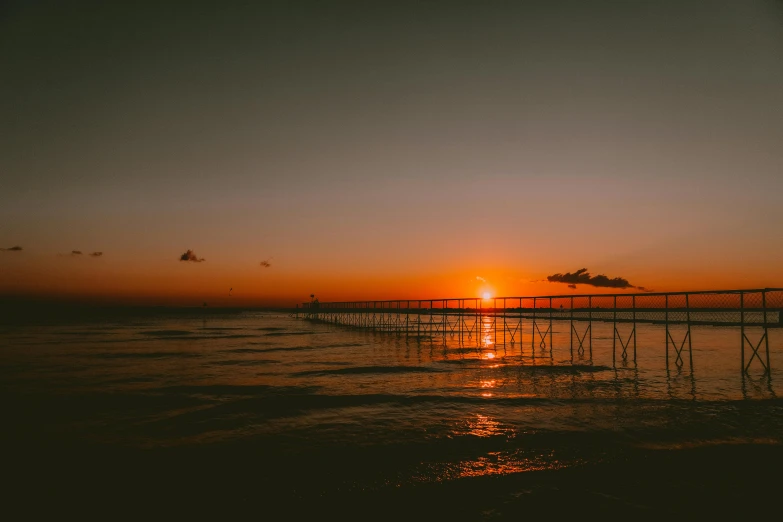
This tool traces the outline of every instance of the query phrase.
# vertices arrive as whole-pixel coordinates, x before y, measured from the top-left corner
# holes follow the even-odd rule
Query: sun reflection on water
[[[585,464],[584,459],[565,460],[557,457],[553,451],[531,453],[518,450],[509,452],[505,451],[490,452],[475,458],[447,464],[425,466],[424,472],[416,478],[421,481],[432,481],[441,482],[471,477],[506,475],[533,471],[552,470],[562,469]]]
[[[485,380],[480,382],[480,387],[484,389],[488,389],[495,388],[496,384],[496,382],[493,378],[493,380]],[[483,397],[492,397],[493,395],[492,393],[488,391],[484,391],[481,395]]]
[[[480,437],[487,437],[500,435],[504,434],[499,422],[485,415],[478,414],[475,419],[469,420],[467,422],[469,434]]]
[[[505,475],[516,473],[533,471],[561,469],[569,466],[569,464],[553,459],[553,455],[545,455],[529,458],[520,458],[516,455],[503,452],[491,452],[484,456],[471,460],[459,462],[454,471],[457,478],[497,475]]]
[[[493,321],[490,317],[482,317],[481,327],[482,335],[482,346],[485,348],[489,348],[495,344],[492,333]]]

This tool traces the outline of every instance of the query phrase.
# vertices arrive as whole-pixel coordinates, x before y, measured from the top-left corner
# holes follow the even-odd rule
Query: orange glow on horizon
[[[177,257],[118,255],[110,251],[98,258],[47,255],[30,250],[0,256],[0,296],[7,298],[51,299],[65,301],[145,305],[201,306],[205,301],[210,307],[279,306],[291,307],[310,300],[310,294],[315,294],[322,303],[339,301],[461,299],[463,306],[489,306],[494,298],[499,306],[522,306],[516,297],[624,293],[639,293],[638,289],[625,290],[580,285],[575,289],[540,279],[548,273],[545,268],[483,267],[477,270],[432,264],[420,269],[384,270],[382,266],[369,268],[353,266],[303,265],[299,258],[291,259],[280,256],[267,268],[233,259],[210,256],[198,249],[208,260],[202,263],[184,263]],[[641,273],[629,275],[633,282],[639,281],[657,292],[732,289],[777,286],[752,273],[727,273],[720,277],[703,270],[697,273],[685,272],[674,277],[663,279]],[[490,323],[482,325],[482,335],[492,328]],[[483,346],[491,346],[491,339],[487,339]]]

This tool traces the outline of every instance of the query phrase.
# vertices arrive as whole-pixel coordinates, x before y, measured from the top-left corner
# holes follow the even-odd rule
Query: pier
[[[555,348],[553,339],[554,325],[568,323],[570,339],[568,348],[572,356],[592,356],[594,323],[612,324],[612,363],[637,361],[637,329],[653,324],[660,328],[666,363],[693,368],[693,327],[728,328],[728,335],[737,335],[739,368],[744,374],[757,367],[767,375],[771,374],[769,330],[783,327],[783,289],[779,288],[686,292],[565,295],[519,297],[469,298],[328,302],[306,302],[297,307],[294,316],[301,319],[431,340],[454,337],[496,344],[517,343],[524,349],[522,334],[526,328],[531,356],[552,355]]]

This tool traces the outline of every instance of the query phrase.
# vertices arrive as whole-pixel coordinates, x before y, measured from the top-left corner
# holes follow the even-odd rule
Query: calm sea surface
[[[749,377],[740,374],[738,329],[702,327],[693,328],[693,368],[665,363],[664,327],[641,324],[637,331],[637,361],[612,360],[612,324],[593,323],[593,353],[571,354],[569,322],[554,323],[554,350],[533,349],[529,323],[511,343],[510,332],[495,334],[491,318],[484,318],[479,335],[418,338],[371,332],[295,319],[283,313],[251,311],[213,312],[198,309],[154,312],[0,327],[0,384],[20,433],[41,433],[108,447],[153,448],[214,447],[238,444],[267,459],[262,474],[270,480],[290,480],[304,490],[372,490],[418,483],[445,482],[465,477],[563,469],[587,463],[618,460],[640,448],[677,448],[730,443],[777,444],[783,440],[783,404],[775,398],[782,390],[775,371],[783,371],[783,337],[780,330],[770,330],[772,378],[766,378],[755,361]],[[757,340],[760,332],[750,330],[749,337]],[[628,325],[619,326],[628,336]]]

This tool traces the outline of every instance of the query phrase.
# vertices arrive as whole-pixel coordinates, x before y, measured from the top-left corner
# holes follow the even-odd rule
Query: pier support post
[[[687,329],[682,341],[679,346],[675,340],[670,329],[669,320],[668,295],[666,297],[666,313],[665,317],[666,339],[666,363],[668,368],[669,354],[669,345],[671,342],[675,356],[675,365],[679,368],[685,364],[682,355],[686,342],[688,343],[689,353],[689,358],[691,373],[693,370],[692,347],[691,327],[689,303],[689,296],[685,293],[686,309],[686,325]]]
[[[418,301],[417,325],[417,338],[419,338],[420,340],[421,322],[421,301]]]
[[[769,338],[768,331],[767,314],[766,291],[762,291],[763,320],[764,326],[764,332],[765,346],[767,365],[767,373],[771,375],[771,369],[769,347]]]
[[[571,360],[573,363],[573,340],[574,326],[573,322],[574,318],[574,303],[573,296],[571,296],[570,301],[570,350]]]
[[[533,336],[531,341],[532,343],[531,347],[533,351],[533,356],[535,356],[535,343],[538,338],[539,349],[547,349],[547,337],[549,337],[549,342],[550,356],[552,351],[552,340],[551,336],[552,330],[552,309],[551,296],[549,299],[549,325],[546,331],[542,332],[537,321],[537,299],[533,298],[533,318],[532,322]]]
[[[576,324],[574,321],[574,310],[573,297],[571,297],[571,319],[570,323],[571,329],[571,350],[573,355],[574,333],[577,341],[577,351],[578,355],[583,356],[585,351],[585,341],[587,338],[590,352],[590,357],[592,360],[592,302],[591,297],[588,297],[588,325],[581,336],[579,332],[576,328]]]
[[[532,330],[530,333],[530,346],[531,354],[535,360],[536,356],[536,327],[537,329],[536,322],[536,299],[534,296],[533,301],[533,311]]]
[[[612,362],[614,368],[616,358],[615,354],[616,350],[616,340],[618,336],[617,325],[617,297],[615,294],[613,301],[613,358]]]
[[[754,359],[757,359],[763,368],[765,374],[770,374],[769,342],[767,318],[766,299],[766,291],[761,291],[762,304],[763,324],[762,326],[763,332],[757,343],[753,343],[747,334],[745,322],[746,315],[744,303],[744,292],[740,292],[740,314],[741,346],[742,372],[748,373],[750,366]],[[746,365],[745,360],[745,343],[750,347],[752,353]],[[766,363],[759,353],[762,343],[764,343],[766,355]]]
[[[549,325],[548,329],[549,335],[549,344],[550,358],[554,357],[553,356],[553,311],[552,296],[549,299]]]
[[[408,338],[409,334],[409,328],[410,306],[410,301],[406,301],[405,318],[405,328],[406,338]]]
[[[637,349],[636,351],[637,346],[636,325],[636,310],[635,306],[636,300],[635,294],[632,298],[633,318],[633,360],[636,364],[637,356]]]
[[[628,354],[627,351],[633,339],[633,361],[636,362],[636,323],[635,300],[635,296],[632,296],[632,329],[629,333],[628,337],[624,340],[617,323],[617,296],[614,297],[613,334],[613,365],[615,361],[615,357],[614,353],[617,340],[619,340],[622,349],[621,358],[626,362]]]

